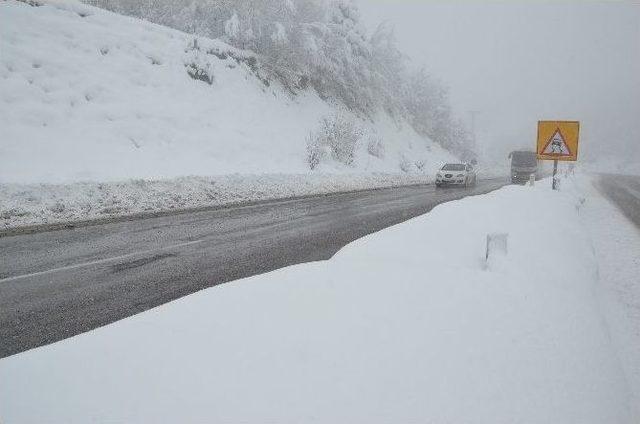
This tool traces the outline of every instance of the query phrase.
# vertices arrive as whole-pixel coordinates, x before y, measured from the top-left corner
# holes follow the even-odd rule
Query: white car
[[[440,187],[449,185],[454,186],[462,186],[467,187],[475,185],[477,181],[477,175],[472,165],[463,163],[447,163],[436,173],[436,187]]]

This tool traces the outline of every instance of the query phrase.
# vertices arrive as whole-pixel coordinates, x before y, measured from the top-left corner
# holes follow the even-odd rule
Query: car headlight
[[[463,174],[458,174],[457,177],[462,177],[465,175]]]

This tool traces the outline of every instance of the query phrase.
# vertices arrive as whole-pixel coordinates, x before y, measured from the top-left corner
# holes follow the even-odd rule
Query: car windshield
[[[461,171],[465,170],[465,165],[463,164],[447,164],[442,167],[442,170],[447,171]]]
[[[537,163],[536,153],[527,151],[525,152],[514,152],[512,155],[512,164],[518,166],[535,166]]]

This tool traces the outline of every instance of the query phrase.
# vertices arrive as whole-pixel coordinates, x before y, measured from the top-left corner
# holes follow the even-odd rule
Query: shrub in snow
[[[55,214],[59,214],[64,212],[66,208],[65,207],[64,203],[63,203],[59,201],[54,204],[48,207],[49,210]]]
[[[214,80],[213,67],[208,58],[206,53],[201,53],[197,39],[193,40],[186,50],[187,55],[185,59],[184,65],[189,76],[193,79],[203,81],[211,85]]]
[[[275,22],[274,25],[274,31],[271,36],[272,41],[276,46],[281,45],[279,46],[285,45],[288,40],[287,39],[286,30],[284,26],[279,22]]]
[[[264,66],[258,62],[258,60],[254,54],[248,51],[239,50],[223,44],[216,40],[199,39],[195,38],[187,47],[184,51],[187,55],[185,59],[185,64],[192,63],[196,63],[198,68],[206,70],[211,81],[214,82],[213,67],[213,56],[218,59],[226,62],[227,67],[233,68],[237,65],[246,65],[249,71],[255,75],[264,85],[270,86],[269,73],[264,70]]]
[[[307,161],[311,170],[314,170],[322,161],[323,157],[325,153],[315,138],[311,134],[307,140]]]
[[[240,33],[240,22],[236,11],[234,11],[232,17],[225,21],[224,26],[224,35],[230,39],[234,39],[238,37]]]
[[[315,169],[318,164],[325,159],[330,158],[340,163],[350,166],[354,164],[357,145],[362,135],[361,129],[355,124],[351,118],[340,114],[337,114],[322,118],[320,128],[310,134],[307,139],[307,157],[310,168]]]
[[[75,13],[79,16],[83,18],[93,15],[91,9],[84,5],[74,1],[62,0],[16,0],[27,4],[31,6],[38,7],[46,5],[51,5],[57,9],[69,11]]]
[[[185,64],[185,66],[188,74],[192,79],[197,80],[203,81],[211,85],[213,82],[213,75],[208,67],[201,67],[196,63],[193,62]]]
[[[371,155],[380,159],[384,158],[385,154],[385,149],[382,137],[377,134],[372,134],[369,136],[369,140],[367,144],[367,152]]]
[[[408,173],[412,171],[413,167],[413,165],[411,161],[403,154],[401,157],[400,164],[399,163],[400,168],[403,172]]]
[[[14,217],[23,217],[30,214],[22,208],[18,207],[19,208],[11,208],[7,210],[0,210],[0,219],[7,220],[8,220]]]
[[[418,171],[423,172],[425,172],[424,171],[426,164],[424,160],[417,160],[415,163],[415,165]]]
[[[31,6],[38,7],[43,5],[42,1],[38,0],[17,0],[23,3],[25,3]]]

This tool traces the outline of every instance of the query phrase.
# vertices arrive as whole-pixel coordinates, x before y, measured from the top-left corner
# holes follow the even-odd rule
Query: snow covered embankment
[[[345,247],[329,261],[295,266],[202,291],[122,321],[58,343],[0,360],[0,409],[7,424],[49,421],[70,423],[91,420],[134,422],[310,422],[557,423],[630,423],[629,392],[599,308],[595,259],[587,233],[576,217],[581,203],[568,182],[561,192],[552,192],[546,180],[533,187],[510,186],[493,193],[440,205],[430,213],[359,240]],[[484,265],[485,238],[488,232],[508,232],[509,253]]]
[[[215,177],[188,177],[166,180],[139,180],[104,183],[44,184],[0,184],[0,231],[17,229],[25,226],[76,222],[86,220],[94,220],[143,214],[158,213],[198,208],[221,206],[240,203],[351,191],[432,183],[432,177],[422,174],[374,174],[333,175],[329,174],[232,175]]]

